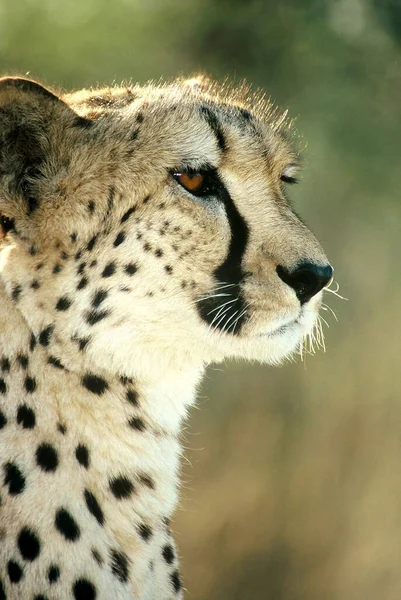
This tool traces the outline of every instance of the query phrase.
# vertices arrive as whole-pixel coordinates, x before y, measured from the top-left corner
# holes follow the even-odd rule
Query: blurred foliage
[[[401,121],[401,3],[397,0],[113,0],[0,0],[0,63],[3,73],[29,74],[53,85],[74,88],[130,79],[140,81],[206,72],[213,77],[247,81],[266,90],[279,105],[288,107],[307,143],[303,183],[292,193],[294,204],[322,241],[336,269],[336,277],[348,303],[331,296],[324,300],[338,313],[339,324],[328,311],[323,314],[331,326],[326,335],[327,353],[275,370],[260,366],[230,365],[210,370],[199,400],[200,411],[194,410],[184,440],[190,464],[185,465],[182,506],[176,521],[188,598],[195,600],[399,600],[401,596],[401,476],[399,464],[401,449],[400,301],[401,212],[399,188]]]

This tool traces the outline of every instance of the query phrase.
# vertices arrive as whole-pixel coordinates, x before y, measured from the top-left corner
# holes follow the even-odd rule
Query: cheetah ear
[[[35,195],[35,181],[43,175],[42,166],[51,159],[50,155],[56,134],[64,126],[84,126],[90,122],[79,116],[61,99],[55,94],[35,81],[16,77],[0,78],[0,236],[2,228],[4,234],[12,227],[13,219],[29,216],[37,206]]]

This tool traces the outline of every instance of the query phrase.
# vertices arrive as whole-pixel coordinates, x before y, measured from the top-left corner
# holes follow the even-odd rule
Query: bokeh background
[[[290,110],[307,145],[304,155],[305,170],[301,185],[291,189],[294,205],[322,241],[335,268],[344,302],[329,293],[325,301],[338,315],[338,324],[327,310],[326,351],[278,369],[244,364],[211,367],[184,435],[185,454],[182,502],[175,521],[188,600],[401,600],[401,208],[400,204],[401,88],[401,0],[112,0],[0,0],[0,73],[26,74],[65,89],[129,80],[142,81],[204,72],[218,79],[246,80],[266,90],[276,103]]]

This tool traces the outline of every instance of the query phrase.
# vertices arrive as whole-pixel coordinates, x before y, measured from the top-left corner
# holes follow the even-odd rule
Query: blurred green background
[[[182,500],[175,524],[188,600],[400,600],[401,596],[401,208],[399,199],[401,120],[401,0],[0,0],[0,68],[3,74],[28,74],[50,84],[68,89],[129,80],[142,81],[204,72],[215,78],[245,79],[264,90],[281,106],[289,109],[307,143],[303,183],[291,191],[296,208],[319,237],[336,269],[336,279],[347,302],[328,294],[325,300],[338,314],[338,324],[329,312],[323,314],[331,328],[326,330],[327,352],[278,369],[236,363],[210,369],[184,435],[186,454]]]

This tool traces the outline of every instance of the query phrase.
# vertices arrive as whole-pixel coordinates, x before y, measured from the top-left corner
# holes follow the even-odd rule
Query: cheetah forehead
[[[247,121],[253,120],[253,131],[256,136],[259,127],[267,127],[273,132],[280,136],[281,140],[293,143],[295,136],[291,134],[294,128],[294,121],[289,118],[287,110],[282,110],[275,106],[262,90],[253,90],[247,82],[242,81],[238,86],[228,81],[221,83],[200,76],[190,79],[177,79],[172,82],[150,82],[142,86],[130,84],[110,87],[85,89],[63,96],[64,100],[83,116],[94,119],[104,118],[108,115],[141,110],[141,118],[144,113],[154,114],[158,112],[168,113],[177,112],[181,117],[189,114],[196,115],[199,108],[209,107],[219,120],[242,129]]]
[[[190,103],[209,102],[222,105],[228,109],[240,108],[245,111],[254,113],[258,118],[272,122],[276,118],[280,123],[287,118],[286,111],[282,111],[275,107],[263,91],[259,90],[253,90],[249,84],[244,81],[238,85],[228,82],[221,83],[203,78],[194,78],[189,80],[183,79],[177,79],[171,82],[149,82],[144,85],[130,83],[99,88],[90,88],[64,94],[63,99],[68,103],[89,108],[110,109],[121,109],[135,101],[162,102],[167,106],[173,103]]]

